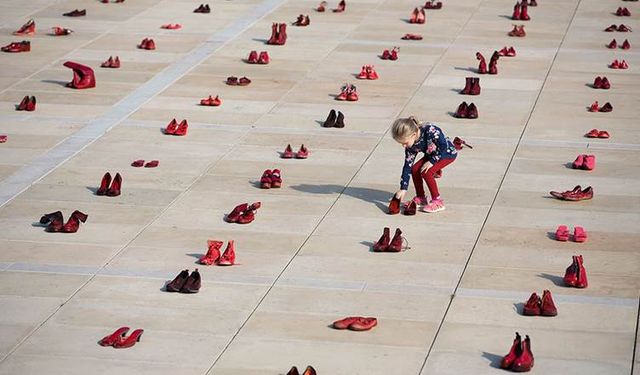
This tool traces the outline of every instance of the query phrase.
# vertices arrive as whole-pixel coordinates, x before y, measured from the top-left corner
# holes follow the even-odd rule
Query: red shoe
[[[350,85],[344,85],[341,90],[341,93],[336,96],[334,100],[345,101],[347,100],[348,93],[347,95],[348,86]]]
[[[214,99],[211,95],[209,97],[200,101],[200,105],[207,106],[220,106],[222,103],[221,99],[217,95]]]
[[[14,32],[13,31],[13,35],[23,36],[26,35],[31,35],[35,34],[36,29],[35,20],[31,19],[26,23],[18,30]]]
[[[167,134],[174,135],[178,127],[178,123],[174,117],[164,130],[164,133]]]
[[[49,232],[61,232],[64,225],[64,221],[62,213],[59,211],[57,211],[52,213],[43,215],[40,219],[40,224],[47,224],[46,231]]]
[[[544,290],[543,293],[541,305],[541,316],[549,316],[547,317],[557,316],[557,309],[552,298],[551,293],[549,290]]]
[[[79,222],[85,223],[88,217],[89,216],[77,210],[72,213],[72,214],[66,224],[61,228],[61,232],[66,233],[76,233],[78,229],[80,224]]]
[[[347,101],[357,101],[359,100],[359,96],[357,92],[356,86],[352,85],[348,85],[350,86],[347,89]]]
[[[473,95],[473,96],[481,94],[480,79],[479,77],[476,77],[472,79],[472,84],[471,89],[469,93],[469,95]]]
[[[326,1],[322,1],[318,7],[316,9],[317,12],[325,12],[327,3]]]
[[[494,75],[498,74],[497,65],[498,64],[494,61],[491,61],[489,65],[488,74],[493,75]]]
[[[112,197],[119,196],[121,193],[122,178],[120,174],[118,173],[117,173],[113,180],[111,185],[109,189],[107,190],[106,195]]]
[[[520,18],[520,3],[518,2],[515,3],[514,8],[511,19],[514,20],[519,20]]]
[[[337,13],[344,12],[346,9],[346,4],[345,0],[341,0],[339,3],[337,8],[332,10],[334,11],[332,12]]]
[[[603,130],[598,132],[597,138],[601,138],[606,139],[610,137],[610,134],[605,130]]]
[[[585,137],[590,138],[598,138],[599,131],[598,130],[598,129],[591,129],[587,134],[586,132]]]
[[[534,292],[526,303],[523,308],[523,315],[528,316],[537,316],[541,314],[541,300],[539,296]]]
[[[513,30],[508,33],[509,36],[516,37],[525,37],[526,35],[526,33],[524,29],[524,25],[514,25],[514,26]]]
[[[619,69],[628,69],[629,67],[628,63],[624,60],[622,60],[619,65]]]
[[[623,11],[622,7],[618,7],[615,14],[617,15],[615,16],[623,16]]]
[[[271,173],[272,173],[270,169],[268,169],[264,171],[262,176],[260,180],[260,188],[263,189],[270,189],[271,187]]]
[[[75,10],[65,13],[63,13],[63,16],[74,17],[86,16],[86,9],[81,10],[75,9]]]
[[[408,216],[412,216],[416,214],[417,210],[417,206],[415,201],[410,201],[408,205],[405,208],[403,214]]]
[[[295,155],[296,158],[299,159],[304,159],[308,158],[309,154],[309,152],[307,148],[302,144],[299,150]]]
[[[416,19],[416,24],[424,24],[426,21],[426,15],[424,9],[420,9]]]
[[[6,135],[0,135],[0,143],[6,143],[7,139],[8,141],[8,136]]]
[[[389,50],[387,49],[385,49],[380,57],[381,59],[385,60],[389,60],[391,55]]]
[[[468,105],[464,100],[459,106],[456,111],[454,115],[455,117],[460,118],[467,118],[468,109]]]
[[[513,363],[511,367],[511,371],[518,372],[526,372],[530,371],[534,364],[534,359],[533,355],[531,351],[530,343],[530,339],[527,334],[525,339],[522,343],[522,347],[520,355],[517,356]]]
[[[347,327],[349,328],[347,329],[354,331],[366,331],[371,329],[377,325],[377,319],[372,317],[359,317]]]
[[[577,225],[574,229],[574,241],[579,243],[586,242],[587,238],[587,234],[582,227],[578,226]]]
[[[511,348],[508,354],[503,357],[501,363],[500,367],[503,369],[509,369],[521,351],[521,338],[518,332],[516,332],[516,336],[514,340]]]
[[[601,89],[602,87],[602,78],[599,76],[597,76],[594,80],[592,87],[596,89]]]
[[[413,24],[417,23],[417,19],[419,12],[419,10],[416,6],[413,11],[410,17],[409,22],[409,23]]]
[[[346,318],[333,322],[332,326],[335,329],[343,330],[348,328],[351,324],[357,321],[361,317],[346,317]]]
[[[294,157],[294,154],[292,148],[290,144],[288,144],[281,156],[282,158],[286,159],[290,159]]]
[[[238,78],[234,76],[231,76],[227,78],[226,83],[228,85],[238,85]]]
[[[130,329],[129,327],[121,327],[115,331],[110,335],[106,336],[99,341],[99,345],[104,346],[113,346],[115,342],[122,340]]]
[[[631,16],[631,13],[628,8],[624,7],[623,9],[622,16],[627,16],[627,17]]]
[[[74,76],[73,80],[67,84],[67,86],[76,89],[86,89],[95,87],[96,83],[95,76],[93,69],[87,66],[77,63],[70,61],[66,61],[63,65],[73,70]]]
[[[263,52],[260,52],[257,63],[260,64],[264,65],[269,64],[270,60],[270,57],[266,51],[261,51]]]
[[[254,64],[258,63],[258,55],[257,51],[253,50],[252,50],[249,55],[246,61],[246,62],[250,64]]]
[[[474,103],[470,103],[467,109],[467,116],[466,118],[470,119],[474,119],[478,118],[478,111],[476,106]]]
[[[296,366],[292,366],[292,367],[287,373],[287,375],[300,375]],[[327,2],[322,2],[325,3]]]
[[[580,168],[586,170],[591,170],[595,169],[595,155],[584,155],[584,160]]]
[[[356,78],[359,79],[367,79],[368,73],[367,75],[367,70],[366,65],[363,65],[361,69],[361,71],[357,76]]]
[[[276,45],[285,45],[287,39],[286,28],[286,24],[284,23],[280,23],[282,24],[279,24],[278,34],[278,38],[276,42]]]
[[[631,28],[623,24],[621,24],[617,27],[617,31],[620,32],[631,32],[632,30]]]
[[[400,252],[402,251],[402,247],[403,241],[402,232],[398,227],[395,232],[395,234],[386,250],[388,252]]]
[[[561,241],[563,242],[568,241],[569,237],[569,231],[566,225],[559,225],[555,233],[555,238],[557,241]]]
[[[110,68],[114,61],[112,56],[110,56],[109,59],[101,64],[101,67],[106,68]]]
[[[574,287],[578,281],[578,267],[577,256],[573,256],[572,259],[572,264],[566,269],[565,274],[563,280],[565,285],[567,286]]]
[[[376,252],[385,252],[387,249],[389,245],[390,241],[390,229],[386,226],[383,231],[383,234],[377,242],[373,244],[373,251]]]
[[[509,47],[508,51],[506,56],[509,57],[515,57],[516,55],[516,51],[512,45],[511,47]]]
[[[610,43],[606,45],[608,49],[613,49],[617,48],[617,43],[615,39],[613,39]]]
[[[187,279],[186,281],[180,290],[180,293],[186,293],[191,294],[198,293],[201,286],[201,276],[196,268]]]
[[[441,9],[442,7],[442,2],[439,1],[435,2],[435,0],[427,0],[424,6],[422,7],[425,9]]]
[[[423,39],[422,35],[418,34],[406,34],[400,39],[407,40],[421,40]]]
[[[394,195],[392,199],[389,204],[388,211],[389,214],[394,215],[400,213],[400,210],[401,200]]]
[[[159,165],[159,161],[157,160],[152,160],[144,165],[145,168],[154,168],[158,166]]]
[[[271,188],[280,188],[282,183],[281,174],[280,170],[278,169],[274,169],[271,174],[270,176],[271,184]]]
[[[593,102],[589,108],[589,111],[592,112],[599,112],[599,105],[598,101]]]
[[[242,213],[248,209],[248,203],[244,203],[237,206],[233,209],[231,213],[230,213],[226,216],[225,221],[232,223],[233,223],[237,222]]]
[[[621,46],[621,49],[626,50],[627,50],[631,48],[631,46],[627,39],[625,39],[625,40]]]
[[[121,67],[121,63],[119,57],[120,56],[116,56],[112,63],[111,68],[119,68]]]
[[[606,32],[612,32],[617,31],[617,26],[614,24],[613,24],[603,30]]]
[[[581,169],[584,163],[584,154],[579,154],[572,164],[572,168],[575,169]]]
[[[270,37],[266,43],[270,45],[273,45],[277,44],[278,38],[278,24],[276,23],[272,23],[272,33]]]
[[[227,248],[219,259],[217,265],[222,266],[231,266],[235,264],[235,257],[236,259],[235,251],[234,240],[230,240],[228,243]]]
[[[465,86],[461,92],[459,93],[465,95],[469,95],[471,91],[471,88],[473,84],[473,77],[466,77],[465,80]]]
[[[259,207],[260,209],[260,202],[256,202],[251,205],[241,214],[236,222],[239,224],[248,224],[254,221],[255,217],[255,212]]]
[[[607,101],[599,110],[600,112],[609,113],[607,112],[612,112],[613,108],[611,104],[608,102]]]
[[[139,342],[144,331],[143,329],[135,329],[132,334],[125,338],[116,341],[113,345],[114,348],[128,348],[133,346],[138,342]]]
[[[103,196],[107,194],[107,190],[108,190],[111,183],[112,177],[108,171],[107,173],[105,173],[101,181],[101,182],[100,186],[96,192],[96,195],[101,196]]]
[[[179,292],[185,284],[189,276],[188,268],[180,272],[171,282],[167,283],[165,287],[165,291],[170,292]]]
[[[619,69],[620,67],[620,63],[617,59],[613,61],[609,66],[609,68],[614,69]]]
[[[71,34],[74,31],[69,29],[56,26],[57,27],[52,27],[53,33],[52,31],[52,35],[57,36],[62,36]]]
[[[528,14],[528,8],[527,1],[525,0],[523,0],[521,4],[520,20],[523,21],[528,21],[530,20],[530,16]]]
[[[186,119],[183,119],[175,131],[172,135],[179,136],[183,136],[187,135],[188,125],[188,123]]]
[[[395,47],[390,51],[389,60],[395,61],[398,60],[398,55],[399,47]]]
[[[500,56],[507,56],[508,50],[508,49],[506,46],[504,47],[500,50],[498,52]]]
[[[536,0],[529,0],[529,6],[534,7],[538,5]]]
[[[23,41],[21,42],[15,42],[11,43],[8,45],[0,48],[1,51],[12,53],[29,52],[30,50],[30,42],[28,41]]]
[[[458,137],[455,137],[452,143],[453,143],[454,146],[456,150],[462,150],[463,146],[465,146],[471,149],[473,149],[473,146],[469,145],[466,141]]]
[[[578,255],[576,258],[577,264],[577,269],[578,273],[577,276],[577,280],[574,286],[574,287],[579,288],[586,288],[588,285],[586,270],[583,265],[583,259],[582,255]]]
[[[602,77],[602,84],[601,89],[606,89],[604,90],[610,89],[610,83],[607,78],[608,77]]]
[[[237,85],[240,86],[246,86],[250,84],[251,82],[252,81],[248,78],[244,76],[240,78],[239,77]]]
[[[486,61],[484,57],[480,52],[476,52],[476,59],[479,60],[478,73],[481,74],[487,74],[487,68]]]
[[[182,25],[180,24],[165,24],[160,27],[163,29],[167,29],[172,30],[181,29],[182,27]]]
[[[370,80],[377,80],[379,77],[373,66],[374,65],[369,65],[366,70],[367,76],[366,78]]]
[[[307,367],[303,373],[302,375],[317,375],[316,370],[311,366],[307,366]]]

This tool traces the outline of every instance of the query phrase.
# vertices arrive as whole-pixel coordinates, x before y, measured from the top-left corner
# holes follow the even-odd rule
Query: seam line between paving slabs
[[[265,0],[258,6],[251,8],[248,16],[240,18],[213,35],[140,86],[114,105],[107,113],[89,120],[86,125],[45,152],[12,174],[0,183],[0,207],[4,206],[30,187],[114,128],[146,103],[211,56],[215,52],[281,5],[286,0]],[[105,34],[99,36],[84,44],[79,49]],[[46,68],[42,68],[37,72],[20,81],[27,79]],[[105,33],[117,27],[117,25]]]
[[[16,344],[0,358],[0,365],[16,351],[47,322],[82,289],[90,282],[108,265],[134,241],[138,238],[140,234],[150,226],[176,202],[180,199],[205,175],[208,170],[233,151],[240,144],[241,140],[240,138],[237,144],[229,148],[229,150],[207,166],[199,176],[180,194],[161,211],[129,241],[118,250],[93,274],[84,282],[63,302],[39,324],[30,331]],[[226,41],[222,42],[218,47],[210,51],[208,56],[243,32],[270,13],[286,0],[267,0],[259,6],[255,8],[255,19],[249,23],[246,18],[228,26],[222,32],[215,34],[199,47],[195,50],[206,50],[209,42],[215,40],[216,36],[242,26],[241,30],[236,30],[236,34],[226,35]],[[191,52],[183,59],[176,62],[162,72],[155,76],[152,80],[166,72],[175,65],[185,65],[184,61],[188,57],[195,53]],[[201,63],[205,60],[204,56],[201,60],[186,69],[180,76],[184,75]],[[137,94],[139,88],[121,101],[122,103],[128,98]],[[125,114],[123,118],[113,125],[111,128],[115,126],[130,114]],[[250,131],[251,127],[248,127],[244,135],[245,138]],[[0,202],[0,208],[9,201]],[[167,83],[167,87],[179,78],[175,78],[172,82]],[[61,163],[52,168],[47,174],[59,166]],[[100,139],[98,135],[94,140]],[[146,99],[141,105],[150,99]],[[12,199],[21,193],[17,193]],[[68,159],[74,156],[70,155]]]
[[[640,297],[638,300],[637,315],[635,331],[635,335],[633,348],[632,357],[631,368],[630,375],[634,375],[635,364],[637,360],[637,356],[636,355],[638,350],[637,345],[638,331],[640,323]]]
[[[456,294],[460,287],[463,278],[485,227],[489,217],[495,205],[495,203],[503,185],[512,163],[518,150],[528,126],[530,120],[536,108],[536,106],[541,96],[555,62],[565,40],[568,32],[572,25],[581,2],[581,0],[578,0],[573,12],[573,15],[568,23],[563,36],[550,63],[545,77],[528,115],[509,162],[506,168],[488,211],[478,233],[476,240],[466,261],[457,284],[454,289],[447,307],[440,323],[434,335],[434,338],[419,373],[423,373],[438,336],[443,326]]]

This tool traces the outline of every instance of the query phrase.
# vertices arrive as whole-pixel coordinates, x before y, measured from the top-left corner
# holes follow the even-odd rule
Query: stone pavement
[[[29,53],[0,54],[0,133],[10,137],[0,150],[0,374],[176,374],[246,375],[285,374],[292,365],[313,365],[321,375],[494,374],[516,331],[530,335],[536,360],[533,372],[544,374],[640,374],[636,349],[640,278],[640,134],[635,109],[640,105],[639,42],[633,33],[602,32],[612,22],[637,27],[638,3],[609,0],[540,0],[526,25],[527,38],[508,38],[513,0],[446,0],[442,10],[428,10],[426,25],[408,25],[407,19],[418,2],[402,0],[348,0],[346,13],[316,13],[316,0],[214,0],[211,14],[191,13],[201,2],[181,0],[128,0],[121,4],[84,0],[6,0],[0,3],[0,44],[22,40],[10,34],[31,17],[38,28]],[[439,124],[447,135],[464,137],[474,148],[464,150],[438,181],[448,210],[437,214],[387,216],[386,203],[397,189],[404,151],[387,133],[394,118],[411,115]],[[476,50],[488,56],[505,45],[517,48],[517,58],[500,58],[498,76],[481,76],[481,96],[459,96],[465,76],[475,76]],[[236,240],[239,265],[226,268],[194,264],[206,250],[206,239]],[[36,223],[42,214],[61,210],[67,215],[77,208],[90,216],[76,234],[47,233]],[[532,291],[552,290],[559,312],[557,318],[524,317],[519,312]],[[161,288],[181,270],[198,267],[203,276],[203,289],[196,295],[165,293]],[[95,342],[122,325],[146,329],[140,343],[129,349],[102,348]],[[402,229],[412,249],[398,254],[369,252],[385,226]],[[96,70],[97,87],[86,91],[66,88],[72,72],[61,65],[69,59],[90,66]],[[561,276],[575,254],[583,254],[590,282],[587,289],[564,288]],[[380,325],[369,332],[336,331],[328,327],[332,321],[351,315],[377,316]],[[310,27],[289,27],[286,46],[265,46],[273,22],[291,22],[301,13],[311,16]],[[262,201],[256,220],[247,226],[224,223],[223,218],[237,203]],[[595,187],[594,200],[568,203],[549,198],[548,191],[569,189],[578,184]],[[93,195],[105,171],[123,174],[123,194],[115,199]],[[585,244],[553,241],[553,233],[559,224],[584,226],[590,238]],[[278,190],[259,190],[257,180],[266,168],[281,168],[285,184]],[[160,131],[173,117],[191,123],[187,137],[168,137]],[[312,155],[306,160],[282,160],[278,156],[287,144],[308,146]],[[477,120],[455,119],[451,114],[463,100],[475,102],[481,115]],[[570,169],[570,162],[580,153],[595,153],[598,167],[592,172]],[[356,83],[361,100],[350,103],[333,101],[343,83]],[[327,129],[319,126],[333,107],[345,113],[345,129]],[[268,51],[273,61],[267,66],[243,63],[250,50]],[[363,64],[374,64],[381,78],[376,81],[355,81]],[[36,112],[15,112],[14,107],[24,95],[37,96]],[[613,113],[589,113],[586,108],[595,100],[613,103]],[[250,77],[254,82],[245,88],[224,85],[229,75]],[[128,165],[135,159],[161,160],[158,169],[133,168]],[[611,91],[595,90],[588,85],[604,74],[612,83]],[[222,107],[200,107],[197,102],[210,94],[222,97]],[[398,61],[381,61],[377,55],[394,46],[401,47]],[[593,127],[610,131],[611,139],[589,139],[582,136]],[[62,38],[46,35],[52,26],[68,27],[76,32]],[[631,41],[632,50],[605,49],[611,39]],[[122,69],[98,68],[111,55],[121,57]],[[157,51],[140,50],[135,47],[145,36],[155,39]],[[613,59],[625,59],[632,67],[621,71],[606,68]],[[86,18],[61,17],[75,8],[88,10]],[[423,41],[399,40],[406,33],[423,33]],[[615,17],[618,6],[628,6],[633,17]],[[182,30],[160,30],[164,23],[182,23]]]

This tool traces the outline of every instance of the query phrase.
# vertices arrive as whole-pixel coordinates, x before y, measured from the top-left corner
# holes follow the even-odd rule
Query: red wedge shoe
[[[285,149],[283,153],[281,154],[281,158],[287,159],[291,159],[294,157],[294,153],[290,144],[288,144]]]
[[[103,196],[107,194],[107,190],[108,190],[111,183],[112,177],[108,171],[107,173],[105,173],[101,181],[101,182],[100,186],[96,192],[96,195],[101,196]]]
[[[574,229],[574,241],[579,243],[586,242],[587,238],[587,234],[583,227],[577,226]]]
[[[19,111],[26,111],[30,101],[30,97],[29,96],[25,96],[20,103],[16,106],[16,110]]]
[[[235,264],[235,257],[236,259],[235,251],[234,240],[230,240],[228,243],[227,247],[223,254],[218,261],[217,265],[222,266],[231,266]]]
[[[306,145],[302,144],[299,150],[296,152],[295,157],[298,159],[307,159],[309,155],[309,151],[308,150],[305,146]]]
[[[99,345],[104,346],[113,346],[115,342],[122,340],[130,329],[129,327],[121,327],[115,331],[110,335],[106,336],[99,341]]]
[[[72,214],[68,221],[64,225],[61,229],[61,232],[66,233],[76,233],[80,225],[80,222],[85,223],[88,217],[89,216],[77,210],[72,213]]]
[[[543,293],[541,305],[541,316],[545,316],[550,317],[557,316],[557,309],[552,298],[551,293],[549,290],[544,290]]]
[[[559,225],[555,233],[555,238],[557,241],[561,241],[563,242],[568,241],[569,237],[569,231],[566,225]]]
[[[522,343],[522,347],[520,355],[518,355],[511,366],[511,370],[515,372],[526,372],[530,371],[534,364],[534,358],[531,349],[530,339],[527,334],[525,339]]]
[[[390,241],[390,229],[386,226],[383,231],[383,235],[380,238],[373,246],[373,251],[376,252],[382,252],[386,251],[389,245]]]
[[[207,241],[208,250],[206,254],[198,260],[198,263],[204,265],[211,265],[217,262],[220,257],[220,249],[224,243],[222,241],[212,240]]]
[[[114,348],[128,348],[133,346],[138,342],[139,342],[144,331],[143,329],[135,329],[132,334],[127,337],[123,339],[117,340],[113,345]]]
[[[271,174],[270,176],[271,184],[271,188],[280,188],[282,183],[281,173],[279,169],[274,169]]]
[[[346,329],[353,323],[357,321],[360,317],[346,317],[346,318],[333,322],[332,327],[335,329],[342,330]]]
[[[521,352],[521,338],[518,332],[516,332],[516,336],[514,340],[511,348],[508,354],[503,357],[501,363],[500,367],[503,369],[509,369],[512,365],[515,360]]]
[[[359,317],[347,327],[349,328],[347,329],[354,331],[366,331],[371,329],[377,325],[377,319],[372,317]]]
[[[272,187],[271,184],[272,183],[271,178],[272,170],[268,169],[264,171],[260,180],[260,188],[263,189],[269,189]]]
[[[541,314],[541,298],[534,292],[525,304],[523,308],[523,315],[528,316],[537,316]]]

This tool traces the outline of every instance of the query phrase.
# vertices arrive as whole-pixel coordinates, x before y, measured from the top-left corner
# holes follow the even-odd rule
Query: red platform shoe
[[[231,266],[235,264],[235,257],[236,259],[235,251],[234,240],[230,240],[228,243],[227,247],[223,254],[219,259],[217,264],[220,266]]]
[[[135,329],[132,334],[127,337],[123,339],[117,340],[113,345],[114,348],[128,348],[133,346],[138,342],[139,342],[144,331],[143,329]]]
[[[211,265],[217,262],[220,257],[220,249],[224,243],[222,241],[212,240],[207,241],[208,250],[206,254],[198,260],[199,264],[207,265]]]
[[[383,235],[380,238],[373,246],[373,251],[376,252],[382,252],[386,251],[389,245],[390,241],[390,229],[386,226],[383,231]]]
[[[34,35],[36,31],[36,25],[34,20],[30,19],[18,30],[14,32],[13,31],[13,35],[23,36],[26,35]]]
[[[66,61],[63,65],[73,70],[74,76],[73,80],[65,86],[76,89],[86,89],[95,87],[96,85],[95,75],[93,69],[87,66],[77,63],[70,61]]]
[[[88,217],[89,216],[77,210],[75,210],[65,225],[62,228],[61,232],[66,233],[76,233],[79,227],[80,222],[85,223]]]

